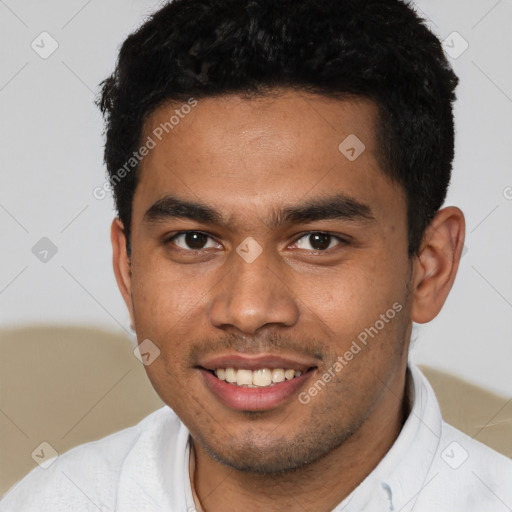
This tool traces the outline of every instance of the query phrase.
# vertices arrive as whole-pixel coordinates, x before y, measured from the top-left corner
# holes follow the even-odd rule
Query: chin
[[[255,441],[257,436],[245,435],[243,439],[235,440],[231,438],[228,447],[212,447],[211,443],[199,441],[210,457],[226,466],[241,472],[259,475],[274,475],[293,472],[322,459],[344,443],[351,435],[351,431],[346,430],[320,434],[314,430],[298,434],[291,440],[279,439],[265,445],[265,437],[259,443]]]

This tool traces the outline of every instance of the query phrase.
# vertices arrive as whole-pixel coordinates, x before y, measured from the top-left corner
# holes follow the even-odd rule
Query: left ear
[[[465,220],[462,211],[455,207],[447,207],[438,211],[425,232],[419,252],[414,261],[413,280],[413,298],[411,318],[415,323],[426,323],[435,318],[442,308],[455,280],[464,244],[465,232]]]

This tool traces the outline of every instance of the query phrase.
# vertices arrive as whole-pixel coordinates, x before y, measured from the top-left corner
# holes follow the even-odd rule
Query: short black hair
[[[399,0],[174,0],[157,11],[123,43],[114,73],[102,83],[101,97],[97,100],[106,122],[105,160],[119,216],[124,225],[129,255],[132,205],[138,175],[136,161],[131,172],[117,173],[140,146],[145,120],[164,102],[190,100],[229,94],[262,95],[284,87],[340,99],[357,96],[372,100],[378,107],[377,139],[380,165],[388,176],[403,187],[407,196],[408,257],[418,252],[426,228],[444,202],[450,179],[454,149],[454,128],[452,106],[458,79],[447,61],[440,42],[410,5]]]

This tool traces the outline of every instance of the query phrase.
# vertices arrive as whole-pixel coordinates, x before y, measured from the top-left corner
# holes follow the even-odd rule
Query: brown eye
[[[341,238],[335,236],[328,233],[318,232],[313,232],[307,234],[303,236],[297,240],[296,244],[298,248],[312,251],[324,251],[331,248],[344,242]]]
[[[309,241],[312,247],[316,250],[324,250],[328,248],[330,244],[332,236],[322,233],[316,233],[309,235]]]
[[[204,233],[196,231],[190,231],[186,232],[179,233],[173,236],[169,241],[174,243],[177,246],[182,249],[189,250],[199,250],[212,247],[216,247],[217,245],[211,238],[210,236]]]

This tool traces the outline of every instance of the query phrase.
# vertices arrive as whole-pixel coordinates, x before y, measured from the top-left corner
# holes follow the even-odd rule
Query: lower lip
[[[273,409],[279,406],[287,399],[297,394],[299,390],[306,382],[310,377],[313,372],[308,371],[298,377],[278,383],[268,387],[258,388],[253,388],[243,387],[228,383],[219,379],[209,371],[200,369],[202,375],[211,391],[219,397],[228,407],[241,411],[261,411]]]

